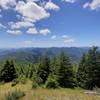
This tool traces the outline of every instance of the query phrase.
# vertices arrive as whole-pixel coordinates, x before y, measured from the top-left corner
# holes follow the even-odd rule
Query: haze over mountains
[[[70,57],[73,63],[74,62],[78,62],[83,54],[84,53],[86,53],[89,49],[89,47],[60,47],[62,48],[57,47],[54,47],[50,48],[27,48],[11,49],[0,49],[0,62],[4,61],[8,59],[14,59],[17,63],[22,64],[22,63],[25,64],[32,63],[36,63],[38,61],[39,57],[45,54],[46,54],[50,57],[52,57],[58,54],[62,51],[63,51],[70,56]]]

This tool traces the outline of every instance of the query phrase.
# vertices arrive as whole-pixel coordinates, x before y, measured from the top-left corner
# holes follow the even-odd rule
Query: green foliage
[[[4,85],[5,83],[3,80],[1,83],[0,81],[0,85]]]
[[[100,88],[100,52],[98,52],[96,47],[93,47],[93,48],[89,50],[87,54],[84,54],[77,68],[77,64],[72,64],[70,59],[68,55],[67,55],[63,52],[61,52],[61,54],[54,57],[52,59],[47,56],[48,55],[41,56],[38,63],[32,64],[27,65],[23,67],[24,66],[19,66],[11,61],[6,61],[6,62],[0,70],[0,82],[11,82],[12,80],[12,86],[14,86],[18,83],[26,84],[27,80],[31,80],[32,82],[32,88],[37,88],[40,86],[44,86],[47,88],[56,88],[60,87],[67,88],[73,88],[77,86],[77,82],[79,86],[86,89],[92,89],[95,87],[96,87]]]
[[[16,78],[17,78],[16,70],[14,65],[13,61],[9,62],[11,61],[6,61],[6,62],[3,67],[0,73],[0,81],[9,82],[15,79]]]
[[[27,81],[27,77],[26,79],[25,74],[24,76],[23,74],[19,76],[17,80],[18,80],[19,83],[25,84]]]
[[[57,77],[53,75],[53,76],[50,75],[47,80],[45,84],[45,87],[48,88],[54,88],[54,89],[59,87],[59,84],[57,80]]]
[[[37,74],[38,68],[37,69],[38,66],[36,64],[32,65],[34,64],[29,64],[29,65],[26,69],[26,71],[25,76],[30,79],[32,79],[33,76]]]
[[[59,71],[58,76],[59,79],[58,80],[60,86],[63,87],[68,88],[72,88],[76,86],[75,79],[75,74],[73,70],[73,67],[68,56],[65,55],[63,51],[58,58],[58,64],[59,68],[58,71],[59,69],[58,73]]]
[[[43,82],[44,81],[40,78],[42,77],[40,77],[36,74],[34,74],[32,78],[32,82],[34,83],[38,83],[36,84],[41,85]]]
[[[13,80],[11,85],[12,87],[17,85],[19,83],[17,79],[16,79],[14,80]]]
[[[25,93],[20,91],[15,90],[17,91],[9,92],[9,93],[5,95],[5,100],[18,100],[22,97],[25,96]]]
[[[37,83],[33,81],[32,84],[32,89],[37,89],[39,87],[38,83]]]
[[[55,75],[58,76],[59,72],[59,59],[58,61],[57,57],[55,57],[51,59],[50,68],[50,73],[51,75]]]
[[[77,75],[78,85],[81,87],[86,87],[84,85],[84,81],[86,77],[85,76],[85,69],[86,63],[85,65],[86,61],[86,55],[84,53],[80,61],[78,70]]]
[[[97,50],[97,47],[92,47],[94,48],[90,49],[88,53],[86,54],[88,55],[83,56],[82,60],[80,62],[78,72],[77,74],[78,78],[77,78],[81,87],[88,89],[93,89],[93,87],[96,87],[94,86],[99,87],[100,87],[100,54]]]
[[[94,87],[93,90],[95,92],[100,93],[100,88],[96,87]]]
[[[35,89],[39,87],[43,82],[42,78],[40,77],[39,76],[35,71],[31,79],[32,81],[32,88]]]
[[[37,73],[39,77],[43,80],[43,83],[45,83],[49,75],[50,71],[50,59],[45,55],[46,56],[42,56],[40,59],[39,63],[38,72]]]

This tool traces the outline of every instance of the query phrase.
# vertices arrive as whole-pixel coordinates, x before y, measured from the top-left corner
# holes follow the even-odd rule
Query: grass
[[[32,87],[31,82],[26,83],[28,84],[17,84],[16,86],[12,87],[11,88],[11,83],[3,84],[5,85],[0,85],[0,100],[4,100],[5,94],[6,94],[13,91],[18,90],[23,91],[25,94],[25,96],[19,100],[100,100],[100,97],[95,95],[91,95],[85,94],[84,93],[85,90],[75,89],[74,90],[70,89],[40,89],[42,88],[36,89],[32,89]]]

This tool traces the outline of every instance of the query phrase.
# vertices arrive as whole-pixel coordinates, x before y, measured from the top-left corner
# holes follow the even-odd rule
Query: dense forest
[[[100,53],[97,49],[97,47],[92,47],[88,52],[88,53],[83,54],[83,55],[79,63],[80,64],[75,64],[71,62],[70,57],[63,52],[63,51],[58,55],[57,55],[52,58],[48,57],[49,56],[45,54],[40,57],[37,63],[32,64],[30,63],[27,67],[27,65],[23,67],[17,65],[15,61],[11,60],[8,59],[5,63],[5,64],[0,67],[0,83],[3,83],[12,82],[12,86],[14,86],[19,83],[21,83],[26,84],[24,83],[28,80],[31,80],[32,82],[32,88],[44,87],[45,88],[61,88],[59,87],[66,88],[71,88],[80,87],[85,89],[89,89],[91,90],[95,87],[100,87]]]

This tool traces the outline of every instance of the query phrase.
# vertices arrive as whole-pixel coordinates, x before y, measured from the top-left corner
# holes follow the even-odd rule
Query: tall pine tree
[[[86,62],[86,55],[84,53],[79,63],[79,67],[77,72],[77,76],[78,84],[79,86],[84,87],[84,82],[86,81],[84,81],[86,77],[84,76],[86,75],[85,72],[85,68],[86,64],[85,66]]]
[[[39,63],[38,72],[37,73],[39,77],[43,80],[43,83],[45,83],[49,75],[50,71],[50,60],[47,56],[46,54],[44,57],[43,55],[40,59]]]
[[[13,61],[9,62],[11,61],[6,61],[6,62],[3,67],[0,73],[0,81],[9,82],[15,79],[17,76],[15,68]]]
[[[100,87],[100,54],[97,50],[97,47],[92,47],[94,48],[90,49],[88,53],[85,57],[85,61],[83,62],[81,61],[83,60],[81,60],[78,72],[78,77],[81,77],[79,78],[78,79],[78,80],[80,84],[81,87],[88,89],[93,89],[93,87],[98,86],[96,87]],[[81,75],[79,74],[82,73]]]
[[[61,87],[69,88],[73,88],[75,85],[75,75],[73,69],[73,67],[68,56],[67,57],[63,51],[58,58],[58,63],[59,67],[58,71],[59,69],[59,75],[58,73],[59,77],[58,75],[59,79],[58,80]]]

